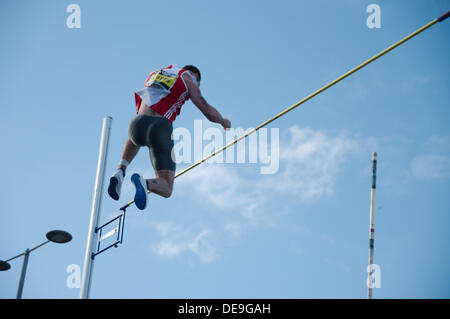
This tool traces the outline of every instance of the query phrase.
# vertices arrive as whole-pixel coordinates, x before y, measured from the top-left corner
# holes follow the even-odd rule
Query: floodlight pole
[[[91,215],[86,249],[80,294],[79,299],[88,299],[90,291],[94,261],[93,253],[95,245],[97,241],[97,236],[96,229],[99,223],[102,194],[106,163],[108,150],[112,119],[111,117],[105,117],[103,121],[102,133],[101,138],[97,169],[93,201],[91,211]]]
[[[20,278],[19,283],[16,299],[22,299],[23,290],[28,264],[28,260],[31,252],[35,250],[48,243],[48,239],[47,241],[31,249],[25,249],[27,250],[23,253],[9,259],[5,262],[8,262],[19,257],[24,256]],[[6,270],[9,269],[8,267]]]
[[[24,254],[24,258],[22,268],[19,284],[18,290],[17,294],[16,299],[21,299],[22,297],[23,288],[24,284],[27,267],[28,263],[28,259],[30,254],[30,251],[31,250],[27,249]]]
[[[65,243],[69,242],[72,238],[71,234],[64,231],[56,230],[48,232],[46,236],[48,240],[30,249],[28,247],[25,252],[20,254],[5,261],[1,261],[0,266],[0,271],[5,271],[9,270],[11,266],[8,262],[20,257],[24,256],[17,294],[16,296],[17,300],[22,298],[23,289],[27,270],[30,253],[39,248],[45,245],[51,241],[58,243]]]

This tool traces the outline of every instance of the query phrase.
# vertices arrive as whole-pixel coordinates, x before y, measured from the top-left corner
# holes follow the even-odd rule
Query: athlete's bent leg
[[[169,170],[159,170],[155,172],[157,178],[151,179],[147,179],[147,187],[150,192],[154,193],[166,198],[170,197],[172,193],[174,181],[175,171]]]
[[[134,200],[136,207],[141,210],[145,209],[147,205],[147,191],[153,192],[157,194],[166,198],[170,197],[172,192],[173,187],[174,175],[174,171],[170,170],[157,170],[156,173],[156,178],[150,179],[145,180],[139,173],[135,173],[131,176],[131,180],[134,185],[136,189]]]

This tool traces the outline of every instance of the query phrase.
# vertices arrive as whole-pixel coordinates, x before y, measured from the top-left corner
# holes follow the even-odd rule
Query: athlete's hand
[[[227,130],[231,127],[231,123],[229,119],[223,118],[222,122],[221,123],[221,124],[225,130]]]

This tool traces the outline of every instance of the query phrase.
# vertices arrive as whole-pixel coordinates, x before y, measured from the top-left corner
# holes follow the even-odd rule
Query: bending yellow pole
[[[369,59],[321,88],[303,99],[292,105],[270,119],[262,123],[253,129],[219,149],[197,162],[188,167],[175,175],[176,178],[182,175],[231,146],[262,128],[282,116],[321,93],[349,76],[359,70],[363,68],[372,62],[404,43],[435,24],[444,20],[450,16],[450,11],[449,11],[440,17],[435,19],[409,35]],[[134,203],[134,199],[122,207],[121,208],[122,210]]]

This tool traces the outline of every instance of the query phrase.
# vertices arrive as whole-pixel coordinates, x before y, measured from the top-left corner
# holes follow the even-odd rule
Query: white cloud
[[[278,173],[271,176],[263,175],[255,175],[255,178],[248,179],[239,175],[236,166],[213,164],[206,164],[201,168],[195,169],[185,176],[181,177],[177,184],[182,187],[188,187],[204,200],[221,209],[230,209],[240,207],[243,215],[250,218],[264,200],[273,196],[296,193],[302,199],[307,199],[313,197],[319,197],[333,192],[337,177],[341,166],[347,156],[356,150],[358,146],[356,140],[341,134],[335,137],[330,137],[326,133],[296,126],[291,126],[288,131],[288,142],[280,144],[280,169]]]
[[[162,241],[154,248],[155,252],[159,255],[166,255],[164,256],[176,255],[185,250],[186,250],[186,245],[183,243],[176,243],[169,241]]]
[[[188,245],[189,249],[200,257],[202,261],[207,263],[213,261],[217,257],[214,246],[208,238],[211,234],[209,230],[204,230],[198,234]]]
[[[325,132],[315,131],[309,128],[301,128],[297,126],[289,127],[289,132],[291,137],[288,143],[282,147],[280,154],[280,159],[281,175],[277,184],[274,180],[275,189],[281,193],[294,193],[302,199],[318,198],[324,195],[328,195],[333,192],[337,177],[342,164],[347,156],[356,150],[358,146],[356,140],[348,137],[343,134],[333,137],[328,136]]]
[[[201,261],[206,263],[214,261],[217,256],[214,245],[212,243],[214,240],[212,231],[208,229],[203,229],[197,233],[196,233],[191,230],[183,228],[179,225],[169,222],[160,222],[158,223],[152,224],[162,238],[157,244],[152,245],[153,250],[157,255],[164,256],[174,256],[186,252],[191,252],[197,255]]]
[[[245,196],[240,196],[237,190],[243,186],[244,181],[235,171],[225,164],[210,164],[204,163],[202,168],[195,168],[185,175],[181,176],[179,180],[176,181],[178,187],[187,187],[192,190],[204,200],[221,209],[230,209],[243,204],[247,202]]]

